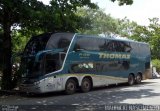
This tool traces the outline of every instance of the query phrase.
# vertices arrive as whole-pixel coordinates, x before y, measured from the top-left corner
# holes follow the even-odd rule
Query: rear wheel
[[[141,74],[138,73],[136,76],[136,83],[139,84],[141,83],[142,78]]]
[[[133,85],[135,83],[135,79],[134,75],[130,74],[129,73],[128,79],[128,83],[129,85]]]
[[[71,94],[72,94],[76,92],[76,82],[72,79],[68,79],[70,80],[67,80],[65,87],[65,93],[70,95]]]
[[[81,87],[81,91],[84,92],[89,92],[90,91],[92,86],[91,81],[89,78],[85,78],[82,80]]]

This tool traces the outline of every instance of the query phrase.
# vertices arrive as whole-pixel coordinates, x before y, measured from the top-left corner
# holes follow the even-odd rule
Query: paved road
[[[65,106],[67,107],[74,106],[79,106],[77,107],[83,106],[84,109],[86,105],[88,109],[90,105],[91,107],[92,108],[98,105],[99,107],[108,108],[108,106],[103,107],[105,106],[102,105],[126,105],[131,104],[136,105],[134,104],[145,105],[160,105],[160,79],[149,79],[151,80],[146,80],[141,83],[143,84],[130,86],[124,85],[123,85],[108,87],[103,88],[95,89],[93,91],[86,93],[79,93],[81,92],[71,95],[65,95],[62,93],[54,93],[46,94],[35,96],[30,97],[14,95],[6,96],[1,96],[0,99],[0,105],[3,105],[4,108],[5,106],[4,105],[12,105],[17,106],[15,105],[20,105],[19,107],[22,105],[28,108],[28,105],[34,106],[45,107],[43,106],[57,107],[61,107],[61,108]],[[31,107],[34,111],[35,107]],[[71,107],[74,109],[76,108]]]

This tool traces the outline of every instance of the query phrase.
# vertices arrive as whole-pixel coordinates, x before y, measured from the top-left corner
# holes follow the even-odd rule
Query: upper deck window
[[[129,43],[121,41],[111,40],[103,38],[88,37],[82,36],[84,37],[78,37],[76,43],[74,50],[81,49],[81,50],[96,51],[107,51],[122,52],[130,52],[131,50],[131,45],[130,47]]]
[[[63,49],[67,50],[70,44],[74,34],[72,33],[55,33],[57,34],[53,34],[48,41],[47,46],[46,44],[46,49],[52,50],[53,49]]]
[[[131,50],[131,45],[130,47],[129,43],[120,41],[114,41],[114,48],[116,52],[130,52]]]
[[[41,51],[45,49],[46,45],[47,42],[50,37],[50,34],[45,34],[37,36],[31,38],[26,47],[24,51],[25,56],[27,53],[27,55],[30,54],[28,55],[32,54],[31,55],[35,54],[39,51]]]
[[[105,40],[103,39],[94,38],[90,37],[79,37],[81,38],[77,38],[76,44],[74,49],[77,50],[77,49],[81,49],[91,51],[99,51],[103,50],[104,46],[103,45],[105,44]]]

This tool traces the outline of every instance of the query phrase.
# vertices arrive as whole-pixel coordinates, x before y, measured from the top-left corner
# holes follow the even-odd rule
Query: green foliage
[[[150,20],[150,25],[148,26],[137,26],[130,37],[130,38],[135,40],[149,43],[151,48],[152,56],[153,59],[160,59],[160,43],[159,45],[160,41],[160,28],[159,19],[157,18],[148,19]]]
[[[81,21],[81,25],[85,26],[83,27],[78,29],[78,32],[88,34],[96,34],[94,35],[100,34],[104,34],[102,35],[110,37],[119,35],[123,37],[130,37],[133,33],[136,28],[137,28],[138,24],[135,22],[131,21],[126,18],[122,19],[116,19],[110,16],[109,13],[107,16],[105,13],[102,9],[92,9],[84,7],[85,8],[79,8],[77,11],[77,15],[83,18]]]
[[[157,72],[160,72],[160,60],[159,59],[155,59],[151,61],[153,62],[152,63],[153,67],[156,67]]]
[[[16,52],[18,51],[22,51],[24,47],[26,42],[28,41],[28,37],[26,36],[31,36],[32,34],[36,34],[48,31],[56,32],[57,31],[70,31],[74,32],[78,26],[81,20],[81,18],[76,16],[75,12],[77,9],[77,7],[87,6],[93,8],[94,8],[98,7],[89,0],[77,0],[79,1],[71,0],[52,0],[50,5],[45,5],[41,2],[36,0],[13,0],[15,1],[7,0],[1,0],[0,3],[0,27],[2,27],[3,37],[2,39],[3,41],[2,47],[3,51],[3,69],[2,88],[5,89],[9,89],[12,87],[11,76],[11,70],[12,66],[11,63],[11,59],[12,51]],[[16,31],[16,26],[20,26],[20,30]],[[15,30],[11,30],[11,28],[13,29]]]
[[[81,19],[81,25],[85,27],[79,28],[78,28],[77,32],[88,34],[93,34],[91,35],[95,34],[95,35],[99,34],[103,34],[105,36],[112,36],[113,34],[117,34],[118,32],[118,21],[119,20],[115,19],[109,15],[106,15],[104,11],[100,9],[93,9],[85,7],[83,8],[79,8],[77,11],[77,15],[81,17],[82,18],[84,19]]]
[[[22,52],[25,47],[26,44],[29,39],[29,37],[23,36],[20,32],[14,31],[12,34],[12,45],[13,43],[12,49],[13,47],[12,51],[18,53],[18,52]]]
[[[54,30],[51,31],[64,31],[75,32],[78,27],[82,27],[84,26],[80,26],[81,19],[84,19],[80,17],[75,14],[75,11],[76,13],[78,7],[81,7],[86,6],[92,8],[97,8],[97,5],[93,4],[90,0],[77,0],[79,1],[71,0],[67,0],[69,1],[65,0],[60,1],[58,0],[53,0],[51,1],[51,5],[50,9],[51,8],[52,17],[51,17],[52,19],[50,23],[49,22],[49,26],[54,27]]]
[[[150,19],[150,25],[147,27],[150,29],[148,29],[150,33],[150,41],[149,42],[151,46],[152,53],[153,55],[152,54],[153,58],[158,59],[160,59],[160,52],[159,54],[160,50],[160,34],[159,36],[160,32],[160,28],[159,19],[157,18],[152,18],[154,19]]]
[[[149,42],[150,36],[150,34],[147,27],[145,26],[137,26],[134,30],[130,38],[134,39],[135,40],[145,42]]]
[[[47,8],[47,6],[43,4],[43,3],[36,0],[13,0],[15,1],[7,0],[1,0],[0,3],[0,25],[2,28],[3,36],[2,40],[3,40],[2,44],[2,48],[3,68],[2,85],[2,89],[11,89],[12,87],[12,48],[12,38],[11,36],[12,32],[11,28],[13,28],[13,29],[18,26],[22,27],[20,28],[22,29],[33,30],[33,32],[36,28],[36,30],[41,29],[42,26],[40,21],[42,20],[37,18],[41,18],[41,16]]]
[[[148,19],[150,20],[150,25],[148,26],[141,26],[139,25],[135,22],[131,21],[126,18],[122,19],[116,19],[110,16],[111,15],[106,15],[103,10],[99,9],[81,8],[79,8],[77,12],[77,15],[81,17],[81,26],[85,26],[77,29],[78,32],[88,34],[96,34],[94,35],[101,34],[108,36],[119,35],[123,37],[127,37],[129,38],[137,41],[149,43],[150,45],[151,50],[152,54],[152,59],[160,59],[160,28],[159,19],[157,18]]]
[[[118,28],[118,34],[123,37],[130,37],[136,28],[137,28],[138,24],[136,22],[132,21],[131,21],[125,17],[124,19],[119,19],[118,22],[117,28],[118,26],[117,30]]]
[[[133,0],[110,0],[113,2],[118,1],[118,2],[120,6],[125,5],[123,4],[129,5],[133,4]]]

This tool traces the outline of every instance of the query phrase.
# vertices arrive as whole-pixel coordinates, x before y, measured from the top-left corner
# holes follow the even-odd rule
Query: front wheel
[[[72,94],[76,92],[76,82],[72,79],[68,79],[70,80],[67,80],[65,87],[65,93],[70,95],[71,94]]]
[[[135,83],[135,79],[134,75],[130,74],[129,73],[128,79],[128,83],[129,85],[133,85]]]
[[[91,86],[92,88],[91,82],[89,78],[85,78],[82,80],[81,87],[81,91],[84,92],[89,92],[91,90]]]
[[[136,83],[139,84],[141,83],[142,78],[141,74],[137,74],[136,77]]]

